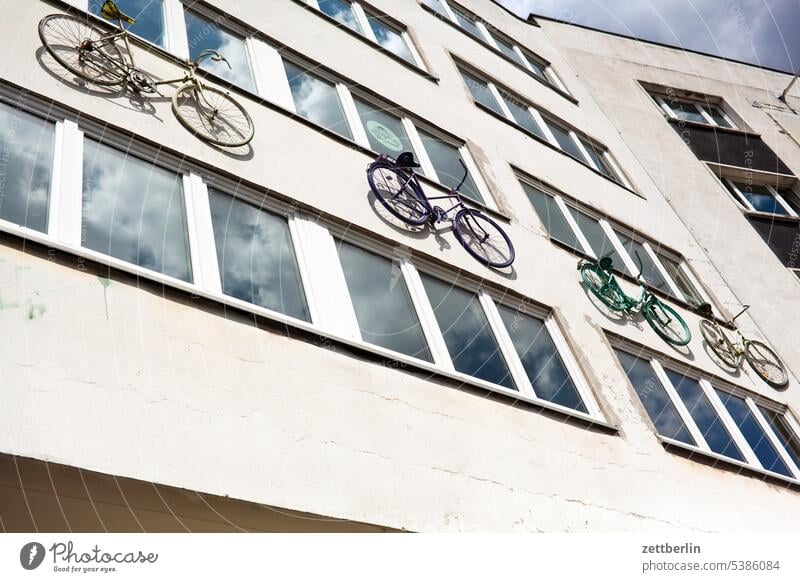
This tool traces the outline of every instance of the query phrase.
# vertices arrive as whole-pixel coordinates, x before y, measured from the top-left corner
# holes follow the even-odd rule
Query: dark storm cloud
[[[800,0],[635,0],[503,0],[498,1],[524,17],[531,12],[601,29],[788,71],[796,71],[800,62]]]

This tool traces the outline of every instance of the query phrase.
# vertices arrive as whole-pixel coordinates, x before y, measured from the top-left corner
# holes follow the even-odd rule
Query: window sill
[[[685,126],[694,127],[700,129],[719,131],[719,132],[746,136],[761,139],[761,135],[757,133],[739,129],[737,128],[726,128],[719,126],[711,125],[703,123],[678,119],[670,117],[662,111],[662,114],[669,123],[677,125],[681,127]]]
[[[741,208],[746,217],[769,219],[775,222],[779,222],[792,223],[800,225],[800,217],[795,217],[787,215],[776,214],[760,211],[750,211],[752,210]]]
[[[410,62],[406,60],[385,48],[364,35],[348,27],[321,11],[311,6],[302,0],[292,0],[297,4],[350,35],[356,38],[383,54],[428,80],[435,83],[439,83],[439,78],[429,72],[419,65]]]
[[[692,445],[663,436],[657,435],[665,449],[685,456],[696,462],[710,463],[714,466],[721,466],[726,470],[742,473],[755,477],[759,477],[774,484],[784,485],[800,493],[800,481],[796,479],[753,466],[700,448]],[[696,455],[702,458],[697,460]]]
[[[311,342],[325,340],[338,346],[352,348],[362,354],[367,354],[387,367],[423,373],[425,378],[436,378],[443,381],[456,383],[458,387],[476,391],[484,395],[497,395],[506,402],[514,406],[522,404],[531,409],[551,413],[559,419],[574,422],[581,426],[609,434],[617,434],[619,429],[602,419],[533,397],[526,396],[516,391],[454,371],[443,369],[432,363],[386,349],[363,341],[338,335],[325,330],[312,323],[304,321],[219,293],[208,291],[200,287],[83,247],[75,247],[57,240],[45,234],[0,220],[0,232],[5,237],[30,243],[44,257],[51,261],[50,250],[60,251],[77,258],[78,268],[83,271],[88,270],[87,261],[96,267],[103,267],[142,279],[175,291],[185,299],[203,299],[283,326],[301,334]],[[25,253],[33,251],[30,247],[21,247]]]
[[[477,101],[473,101],[478,108],[526,135],[552,150],[573,160],[590,171],[613,184],[639,197],[643,197],[639,193],[625,185],[595,169],[579,159],[571,155],[530,131],[491,109],[487,106]]]
[[[474,36],[468,33],[458,25],[440,14],[425,4],[420,4],[420,7],[435,17],[449,25],[468,37],[474,40],[479,44],[512,65],[525,73],[540,84],[558,94],[565,99],[577,106],[579,103],[577,99],[567,92],[547,81],[541,78],[525,67],[507,56],[501,51],[492,46],[485,41]]]

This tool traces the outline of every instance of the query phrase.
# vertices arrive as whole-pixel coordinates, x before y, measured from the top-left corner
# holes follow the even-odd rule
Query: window
[[[605,149],[598,146],[588,141],[583,138],[579,138],[586,152],[595,168],[607,177],[620,183],[620,179],[608,160]]]
[[[83,178],[83,210],[82,243],[85,247],[133,264],[188,282],[192,280],[187,228],[181,176],[143,160],[128,155],[87,138],[84,147]]]
[[[357,32],[362,33],[363,32],[353,12],[353,8],[351,2],[344,0],[317,0],[320,10],[324,13]]]
[[[532,114],[529,107],[514,98],[507,93],[501,93],[504,102],[516,123],[528,131],[541,139],[546,140],[545,136]]]
[[[223,293],[241,300],[306,321],[310,319],[296,259],[286,219],[258,208],[235,197],[209,188],[209,198],[215,243]]]
[[[504,115],[502,110],[491,91],[487,83],[467,73],[462,71],[462,77],[470,92],[476,101],[500,115]]]
[[[217,51],[230,62],[230,68],[223,62],[217,62],[210,59],[202,59],[201,67],[234,84],[250,91],[256,91],[244,38],[227,31],[218,26],[217,22],[213,22],[204,17],[189,10],[184,11],[187,32],[190,58],[195,60],[202,51],[210,49]]]
[[[377,152],[396,158],[398,154],[407,151],[414,151],[400,118],[369,104],[361,99],[354,98],[356,109],[366,132],[370,147]]]
[[[421,130],[417,130],[428,156],[438,177],[440,183],[450,188],[455,188],[461,180],[465,171],[459,160],[463,158],[458,148],[432,136]],[[485,202],[472,176],[468,172],[460,192],[465,196],[481,203]]]
[[[450,17],[441,1],[442,0],[422,0],[424,5],[428,6],[430,8],[440,15],[443,16],[449,20]]]
[[[164,0],[124,0],[120,7],[124,12],[136,20],[135,24],[126,26],[131,32],[144,39],[163,48],[166,48],[166,32]],[[90,0],[90,11],[96,15],[100,15],[104,0]]]
[[[410,63],[418,66],[418,64],[402,31],[386,22],[381,17],[367,13],[368,21],[376,40],[381,46]]]
[[[456,18],[457,22],[466,32],[480,40],[483,40],[483,36],[476,23],[475,18],[460,10],[451,6],[451,10]]]
[[[708,380],[680,373],[671,369],[656,359],[641,353],[637,356],[618,348],[615,352],[659,434],[672,442],[684,443],[696,451],[709,453],[745,466],[795,479],[800,478],[798,463],[798,437],[785,415],[763,403],[757,405],[751,396],[734,394],[715,386]]]
[[[587,412],[579,392],[542,320],[501,305],[498,308],[503,322],[537,396],[545,400],[582,412]]]
[[[48,208],[52,174],[54,139],[54,124],[28,114],[5,104],[0,103],[0,219],[41,232],[46,232],[48,223]]]
[[[639,259],[642,264],[642,275],[648,285],[673,297],[693,305],[699,305],[706,301],[698,290],[685,264],[678,258],[674,258],[663,249],[641,241],[621,232],[619,227],[613,226],[605,219],[596,218],[585,212],[576,208],[573,202],[567,203],[560,195],[547,193],[542,188],[521,180],[521,184],[551,238],[596,259],[609,256],[616,271],[634,276],[638,275]]]
[[[545,118],[545,122],[557,145],[561,150],[583,163],[587,163],[577,144],[574,140],[569,130],[557,124],[549,119]]]
[[[683,99],[679,99],[671,96],[653,95],[653,97],[670,118],[679,120],[731,129],[736,129],[736,126],[720,107],[709,103],[702,103]]]
[[[526,63],[522,56],[515,50],[513,44],[502,39],[496,32],[492,31],[490,35],[501,52],[509,59],[526,68]]]
[[[794,200],[792,193],[787,190],[780,191],[769,185],[745,183],[727,179],[723,179],[723,183],[731,193],[736,201],[747,210],[754,212],[762,212],[772,214],[797,217],[798,213],[796,208],[790,203]]]
[[[338,241],[338,252],[350,296],[364,341],[429,362],[433,361],[398,263],[361,249],[345,242]]]
[[[337,90],[335,85],[305,71],[298,66],[284,59],[284,64],[296,110],[299,115],[323,127],[347,138],[352,137]]]
[[[427,275],[422,275],[423,283],[456,371],[508,388],[516,389],[489,323],[476,295]]]
[[[536,59],[526,54],[526,60],[530,69],[534,74],[538,78],[548,84],[553,84],[548,69],[547,65],[543,64]]]

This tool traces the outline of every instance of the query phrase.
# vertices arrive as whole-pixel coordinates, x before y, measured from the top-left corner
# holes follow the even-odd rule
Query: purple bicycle
[[[433,226],[441,222],[450,222],[456,238],[469,254],[482,263],[492,268],[506,268],[514,262],[515,252],[511,239],[496,222],[478,210],[469,208],[464,204],[459,190],[468,176],[468,170],[461,159],[460,162],[464,171],[464,175],[458,185],[446,195],[427,197],[421,187],[416,170],[420,165],[415,161],[412,152],[403,152],[394,160],[382,154],[367,167],[368,181],[373,194],[392,215],[409,225],[420,226],[427,223]],[[435,200],[449,200],[453,204],[446,209],[430,203]]]

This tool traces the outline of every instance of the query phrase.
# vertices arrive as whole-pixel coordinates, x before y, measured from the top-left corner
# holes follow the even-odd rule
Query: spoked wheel
[[[691,333],[686,323],[674,309],[667,305],[656,299],[645,304],[643,311],[643,315],[655,332],[663,339],[669,343],[678,346],[683,346],[688,344],[691,339]]]
[[[430,210],[424,202],[424,195],[412,173],[396,168],[389,163],[377,162],[370,165],[368,172],[368,180],[371,190],[375,196],[392,215],[407,224],[414,226],[424,225],[430,218]]]
[[[125,60],[113,37],[114,32],[90,23],[83,19],[67,14],[55,14],[43,18],[39,24],[39,35],[45,49],[63,67],[78,77],[97,85],[106,86],[120,85],[125,79]]]
[[[225,147],[237,147],[247,145],[254,137],[254,126],[251,118],[243,106],[225,92],[204,85],[201,93],[195,83],[190,82],[179,87],[172,99],[173,110],[177,118],[187,129],[206,142]]]
[[[463,209],[456,214],[453,223],[454,235],[459,242],[472,256],[485,265],[495,268],[504,268],[509,266],[513,263],[515,256],[515,251],[511,240],[502,228],[493,220],[478,211],[469,209]]]
[[[741,362],[741,353],[736,353],[730,343],[725,337],[718,327],[708,320],[701,320],[700,325],[701,333],[706,342],[722,363],[733,369],[738,368]]]
[[[614,287],[607,283],[607,275],[596,263],[584,262],[580,268],[581,276],[584,283],[591,293],[597,297],[603,304],[614,311],[621,312],[626,309],[626,301],[622,294]]]
[[[780,359],[774,351],[765,344],[759,341],[748,341],[745,342],[745,357],[753,369],[764,381],[773,386],[777,387],[781,387],[786,385],[788,381],[788,375]]]

